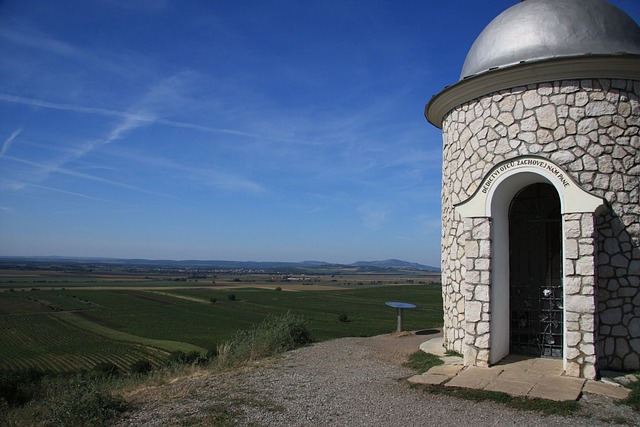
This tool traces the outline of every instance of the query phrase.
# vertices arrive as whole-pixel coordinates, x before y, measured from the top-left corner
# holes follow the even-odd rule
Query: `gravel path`
[[[142,391],[131,397],[138,409],[123,420],[122,426],[210,425],[224,424],[229,425],[288,426],[462,426],[472,424],[478,426],[578,426],[613,425],[613,421],[626,419],[629,425],[640,425],[640,418],[626,406],[617,405],[592,396],[585,396],[583,415],[569,419],[555,416],[544,416],[534,412],[513,410],[497,403],[469,401],[427,393],[409,386],[404,379],[416,373],[400,365],[428,337],[412,335],[402,337],[389,335],[371,338],[346,338],[321,343],[287,353],[280,357],[261,362],[250,368],[222,374],[209,374]]]

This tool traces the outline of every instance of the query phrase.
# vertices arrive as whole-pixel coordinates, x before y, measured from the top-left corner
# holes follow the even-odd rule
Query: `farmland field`
[[[109,361],[126,370],[135,360],[146,359],[157,365],[162,364],[172,350],[199,351],[215,350],[217,344],[232,337],[238,330],[250,328],[268,316],[290,312],[304,316],[315,341],[347,336],[368,336],[392,332],[395,328],[395,310],[384,305],[384,301],[404,301],[416,304],[417,308],[405,313],[405,330],[417,330],[441,326],[442,317],[441,289],[438,283],[431,283],[415,277],[382,277],[374,275],[335,278],[321,277],[303,284],[277,281],[264,276],[218,277],[197,282],[164,277],[152,279],[114,277],[72,278],[32,272],[28,275],[6,275],[0,278],[0,368],[17,369],[31,367],[43,370],[62,371],[89,369],[97,363]]]

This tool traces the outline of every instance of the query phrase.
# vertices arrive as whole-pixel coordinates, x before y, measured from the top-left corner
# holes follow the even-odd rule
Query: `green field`
[[[217,344],[232,337],[239,329],[248,329],[269,315],[290,312],[303,315],[307,319],[312,337],[317,341],[347,336],[371,336],[395,331],[395,310],[384,305],[384,301],[404,301],[416,304],[418,308],[405,312],[405,330],[415,330],[439,327],[442,321],[441,289],[437,283],[407,286],[392,286],[356,287],[346,290],[281,291],[270,289],[243,288],[227,289],[113,289],[95,290],[69,288],[0,291],[0,368],[17,369],[32,367],[44,370],[65,371],[90,368],[100,362],[109,361],[126,370],[134,360],[146,359],[160,365],[172,350],[203,351],[215,349]],[[338,320],[340,312],[347,315],[348,322]],[[235,294],[235,302],[229,299],[230,294]]]

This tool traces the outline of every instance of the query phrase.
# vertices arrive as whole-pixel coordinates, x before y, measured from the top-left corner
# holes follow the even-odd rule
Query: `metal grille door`
[[[560,202],[555,188],[548,184],[534,184],[524,188],[512,199],[509,214],[510,284],[510,352],[515,354],[561,358],[563,345],[563,297],[562,274],[562,242]]]

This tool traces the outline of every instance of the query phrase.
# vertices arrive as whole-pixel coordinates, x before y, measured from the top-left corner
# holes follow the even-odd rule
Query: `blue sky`
[[[323,1],[61,0],[56,1],[4,0],[0,2],[0,255],[52,255],[163,259],[213,259],[271,261],[319,260],[344,263],[395,258],[437,266],[440,261],[441,134],[422,117],[425,103],[447,85],[456,82],[467,52],[477,35],[497,14],[518,1],[425,1],[327,0]],[[640,21],[640,1],[618,0],[612,2]]]

